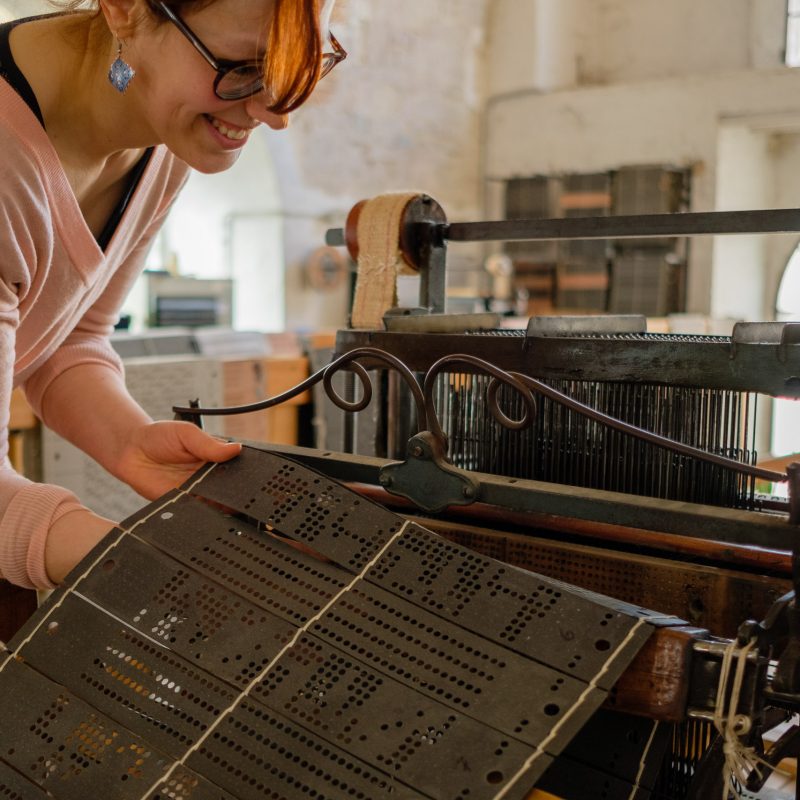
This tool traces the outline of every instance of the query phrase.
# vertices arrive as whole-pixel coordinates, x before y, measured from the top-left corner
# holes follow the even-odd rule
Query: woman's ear
[[[129,38],[144,16],[149,12],[145,0],[99,0],[100,9],[112,34],[118,39],[123,40]]]

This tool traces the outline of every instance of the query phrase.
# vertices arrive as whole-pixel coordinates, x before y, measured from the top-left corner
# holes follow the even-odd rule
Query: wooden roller
[[[427,250],[430,245],[430,233],[432,226],[446,223],[446,217],[443,208],[428,195],[420,194],[413,197],[405,206],[398,234],[401,254],[405,263],[415,270],[421,269],[426,262]],[[362,210],[368,201],[362,200],[352,207],[347,217],[344,230],[345,243],[351,257],[357,262],[359,257],[358,225]]]

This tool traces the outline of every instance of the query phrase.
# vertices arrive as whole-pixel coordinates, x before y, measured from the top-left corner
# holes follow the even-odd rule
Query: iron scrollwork
[[[660,447],[753,477],[776,483],[789,481],[791,475],[744,463],[691,446],[643,429],[603,413],[536,379],[520,373],[505,371],[478,357],[466,354],[449,355],[440,359],[429,368],[420,384],[413,372],[398,357],[377,348],[361,347],[342,355],[291,389],[276,396],[251,404],[231,407],[209,408],[197,406],[193,403],[186,407],[173,406],[176,418],[200,424],[201,416],[233,415],[268,409],[286,402],[322,382],[328,398],[340,409],[347,412],[357,412],[366,408],[372,400],[372,387],[367,370],[361,362],[394,370],[399,374],[411,393],[417,411],[417,437],[425,432],[436,442],[435,453],[446,461],[448,448],[447,437],[440,422],[434,400],[434,385],[439,375],[457,366],[491,377],[487,390],[487,404],[494,418],[504,427],[511,430],[522,430],[532,423],[537,410],[536,395],[540,395],[596,422]],[[355,373],[361,386],[361,397],[356,400],[348,400],[339,395],[333,385],[334,375],[345,370]],[[523,402],[524,414],[518,419],[510,418],[502,409],[498,396],[501,385],[518,393]],[[410,449],[411,456],[418,454],[413,444]]]

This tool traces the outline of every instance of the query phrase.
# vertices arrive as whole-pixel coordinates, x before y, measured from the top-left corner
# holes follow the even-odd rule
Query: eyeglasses
[[[255,60],[235,61],[216,58],[177,14],[168,7],[162,0],[157,6],[188,40],[217,73],[214,83],[214,91],[216,96],[224,100],[239,100],[256,94],[264,88],[264,79],[263,62]],[[321,59],[320,78],[326,76],[338,63],[346,58],[347,53],[330,32],[329,37],[333,52],[323,52]]]

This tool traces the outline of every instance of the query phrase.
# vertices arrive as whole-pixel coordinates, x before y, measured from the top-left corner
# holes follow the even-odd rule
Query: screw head
[[[414,445],[411,450],[411,455],[417,458],[421,457],[423,454],[423,448],[419,445]]]
[[[475,489],[471,486],[463,486],[463,496],[468,499],[474,498],[476,493]]]

